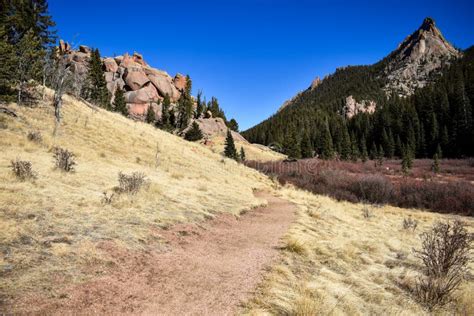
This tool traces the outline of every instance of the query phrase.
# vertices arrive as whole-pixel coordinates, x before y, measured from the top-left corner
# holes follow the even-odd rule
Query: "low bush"
[[[27,135],[27,139],[30,141],[37,143],[41,143],[42,141],[42,134],[38,131],[29,131]]]
[[[33,171],[31,162],[29,161],[24,161],[17,159],[13,161],[11,161],[11,168],[16,177],[22,181],[28,180],[31,179],[36,179],[37,175],[35,171]]]
[[[55,167],[66,172],[71,172],[75,171],[75,165],[77,165],[75,161],[75,155],[71,152],[69,150],[58,147],[53,148],[53,155],[55,162]]]
[[[353,182],[350,189],[361,201],[367,201],[373,203],[384,204],[390,202],[392,198],[393,192],[393,186],[389,180],[385,177],[381,175],[368,175],[361,178]]]
[[[119,172],[118,179],[119,183],[118,190],[120,193],[137,194],[140,190],[146,183],[146,179],[145,174],[144,174],[140,172],[135,172],[131,173],[133,174],[127,175],[121,172]]]
[[[403,223],[402,222],[403,229],[407,230],[411,230],[415,231],[417,227],[418,223],[418,221],[413,219],[410,217],[408,218],[404,218]]]
[[[467,270],[468,264],[471,258],[470,254],[472,247],[473,235],[467,232],[464,223],[459,221],[449,222],[437,223],[431,230],[420,235],[422,240],[422,245],[420,250],[414,250],[415,256],[421,260],[423,265],[423,276],[419,277],[414,287],[413,292],[418,300],[430,310],[438,306],[442,306],[451,301],[451,295],[460,285]]]

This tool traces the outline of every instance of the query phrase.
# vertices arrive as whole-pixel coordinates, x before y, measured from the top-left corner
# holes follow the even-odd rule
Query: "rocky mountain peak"
[[[444,37],[439,29],[437,28],[434,19],[427,17],[423,22],[419,28],[412,34],[407,37],[388,57],[388,62],[385,71],[388,81],[385,89],[389,94],[392,90],[396,92],[401,96],[406,96],[412,94],[416,88],[423,87],[431,81],[442,67],[450,62],[453,58],[457,58],[461,55],[459,51],[452,46]]]

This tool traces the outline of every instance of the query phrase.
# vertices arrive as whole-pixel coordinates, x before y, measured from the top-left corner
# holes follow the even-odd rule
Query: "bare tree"
[[[53,99],[53,103],[55,110],[55,116],[57,124],[60,124],[61,120],[61,113],[63,98],[64,93],[68,92],[71,88],[73,81],[74,76],[71,70],[71,65],[68,61],[67,56],[58,56],[54,65],[51,78],[51,88],[55,91]]]

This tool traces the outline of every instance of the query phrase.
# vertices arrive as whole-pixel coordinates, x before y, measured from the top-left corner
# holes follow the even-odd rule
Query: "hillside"
[[[412,155],[420,158],[427,157],[431,158],[439,146],[444,155],[450,157],[472,156],[472,136],[473,113],[472,108],[474,71],[472,66],[473,50],[469,48],[461,54],[446,41],[432,19],[426,19],[416,31],[400,44],[398,48],[380,62],[367,66],[351,66],[338,68],[335,73],[326,77],[315,85],[298,94],[273,116],[242,133],[250,142],[267,145],[273,143],[281,144],[286,153],[296,157],[311,157],[315,155],[325,158],[337,156],[343,159],[360,159],[363,154],[382,147],[385,156],[389,158],[396,156],[400,157],[407,147]]]
[[[34,108],[10,106],[20,117],[14,118],[1,113],[0,166],[0,243],[4,256],[0,257],[0,266],[3,272],[0,292],[8,296],[39,288],[47,290],[52,278],[57,277],[67,283],[81,281],[91,276],[86,265],[106,265],[108,260],[97,248],[99,241],[110,240],[126,248],[141,249],[158,240],[154,231],[178,222],[200,221],[222,212],[237,214],[264,203],[253,195],[253,190],[267,188],[270,182],[262,175],[200,145],[188,142],[145,123],[132,121],[118,114],[101,109],[93,109],[66,95],[63,114],[65,119],[54,135],[55,123],[50,101],[42,102]],[[135,195],[116,193],[110,204],[103,204],[103,191],[110,197],[118,183],[118,173],[143,172],[149,186]],[[54,169],[53,150],[57,145],[75,153],[77,164],[75,172],[65,173]],[[30,161],[37,176],[36,180],[23,182],[16,179],[11,171],[10,162],[17,159]],[[28,132],[41,132],[42,140],[38,142],[28,140]]]

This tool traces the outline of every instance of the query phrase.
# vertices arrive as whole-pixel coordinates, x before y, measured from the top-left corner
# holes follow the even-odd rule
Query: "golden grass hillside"
[[[280,192],[281,196],[294,202],[298,207],[298,218],[286,237],[286,246],[282,253],[281,262],[272,268],[259,288],[255,297],[246,306],[248,315],[420,315],[429,313],[403,288],[407,285],[412,285],[420,270],[420,262],[414,257],[412,249],[420,246],[419,234],[430,229],[435,222],[446,220],[449,216],[388,206],[378,207],[336,201],[330,198],[287,187]],[[455,301],[444,309],[438,310],[434,314],[474,315],[474,281],[472,277],[474,266],[471,260],[469,269],[471,276],[454,295]],[[418,221],[418,226],[415,231],[403,229],[402,223],[404,218],[411,218]],[[474,232],[474,221],[468,217],[463,217],[470,232]],[[368,207],[369,219],[364,216]]]
[[[198,144],[191,143],[144,123],[132,121],[118,114],[99,109],[95,110],[66,95],[63,110],[63,121],[54,135],[55,125],[53,109],[48,101],[34,108],[11,106],[20,117],[15,118],[0,114],[0,270],[2,281],[0,285],[0,294],[10,297],[33,288],[48,291],[51,278],[60,276],[65,283],[82,281],[88,275],[76,267],[106,260],[96,248],[97,242],[109,240],[128,248],[138,249],[157,238],[152,229],[184,221],[198,221],[220,212],[238,213],[263,203],[253,196],[253,190],[264,188],[270,184],[264,176],[233,161],[227,159]],[[129,174],[135,171],[145,173],[148,185],[136,195],[115,194],[110,204],[103,204],[103,191],[110,197],[118,183],[118,172]],[[68,149],[76,155],[77,166],[75,172],[67,173],[54,168],[52,149],[57,146]],[[10,163],[16,158],[31,161],[33,170],[37,173],[37,179],[30,181],[19,181],[12,173]],[[27,139],[28,132],[40,132],[43,140],[37,143]]]

